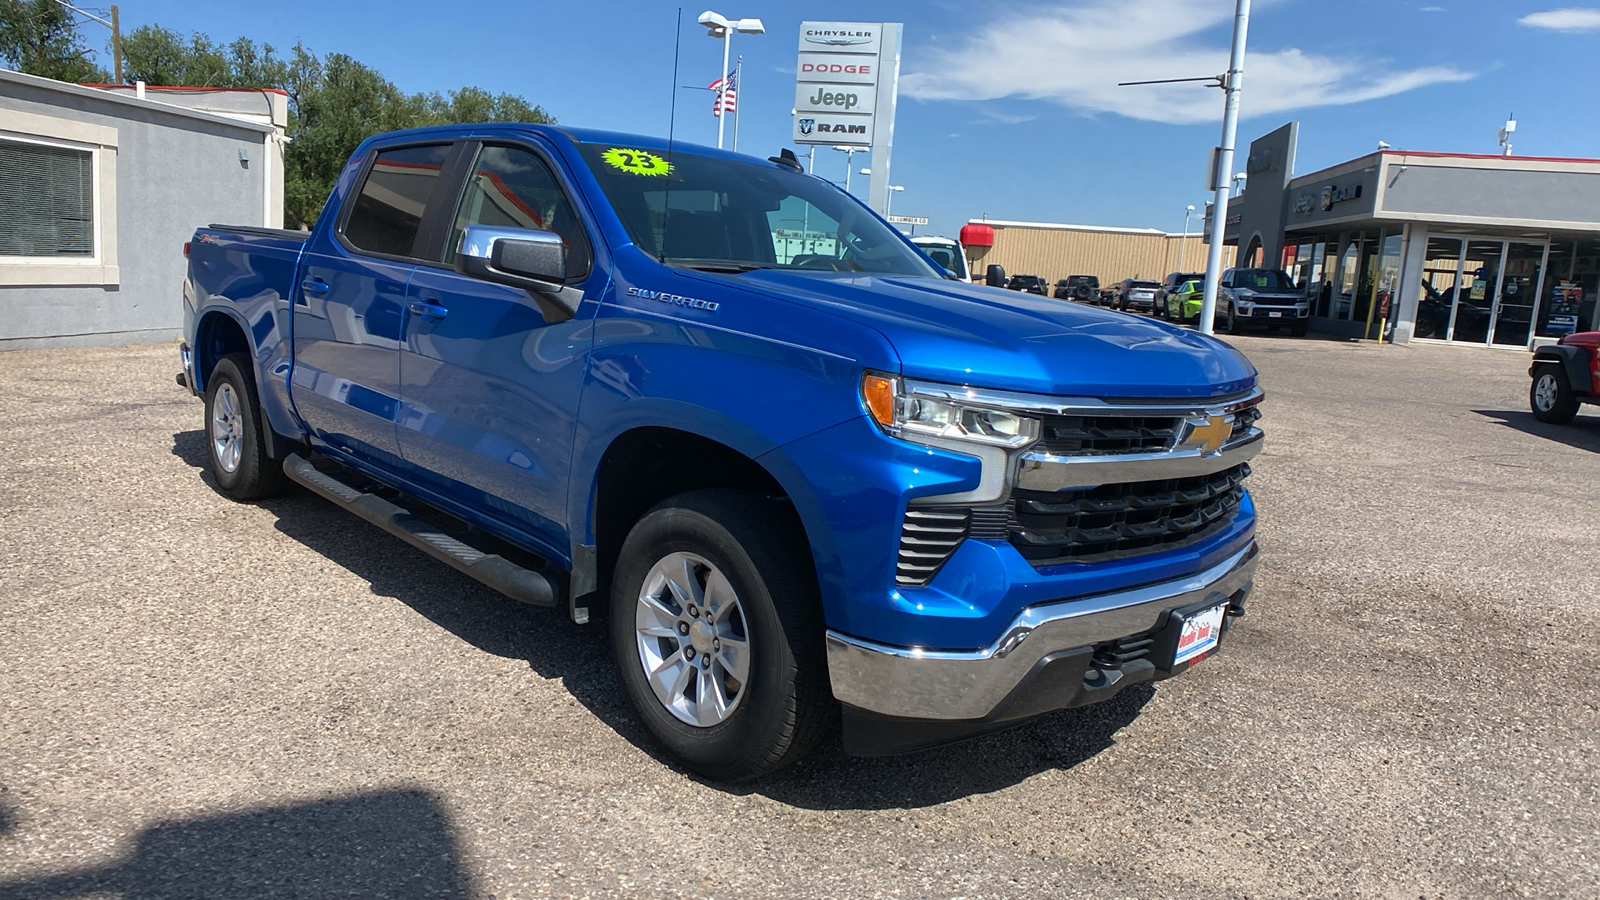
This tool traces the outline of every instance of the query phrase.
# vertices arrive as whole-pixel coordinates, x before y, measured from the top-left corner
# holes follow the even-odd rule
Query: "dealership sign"
[[[884,23],[802,22],[800,31],[792,138],[795,143],[871,147],[876,133],[875,123],[881,114],[892,122],[894,102],[893,92],[898,62],[896,46],[885,59]]]

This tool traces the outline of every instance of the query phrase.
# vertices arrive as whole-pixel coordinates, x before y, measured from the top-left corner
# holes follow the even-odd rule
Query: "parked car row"
[[[1061,299],[1110,307],[1126,312],[1145,312],[1156,317],[1190,325],[1198,323],[1202,312],[1205,272],[1170,272],[1161,282],[1130,277],[1111,289],[1102,289],[1097,275],[1071,275],[1056,281],[1052,290],[1044,278],[1030,274],[1011,275],[1008,280],[1001,266],[990,265],[986,281],[991,285]],[[1215,329],[1232,335],[1256,327],[1274,332],[1285,329],[1297,336],[1306,335],[1310,316],[1310,299],[1283,270],[1260,268],[1229,268],[1219,278],[1214,321]]]

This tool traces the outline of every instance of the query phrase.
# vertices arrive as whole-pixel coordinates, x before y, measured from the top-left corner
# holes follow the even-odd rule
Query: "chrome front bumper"
[[[841,702],[876,714],[917,719],[950,720],[982,719],[995,710],[1044,658],[1059,651],[1083,647],[1149,631],[1161,625],[1164,613],[1214,598],[1219,604],[1250,585],[1256,566],[1257,546],[1255,542],[1213,567],[1185,578],[1099,596],[1042,604],[1022,610],[1001,637],[988,647],[971,651],[946,651],[886,645],[845,636],[830,630],[826,638],[829,669],[834,694]]]

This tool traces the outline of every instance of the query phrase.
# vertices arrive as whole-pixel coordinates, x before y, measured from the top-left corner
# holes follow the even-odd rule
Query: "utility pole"
[[[120,39],[119,11],[116,5],[110,6],[110,13],[111,19],[109,21],[85,10],[75,6],[65,0],[55,0],[58,4],[67,9],[105,26],[112,31],[112,49],[114,64],[114,77],[119,86],[123,81]]]
[[[1198,329],[1205,334],[1214,334],[1214,322],[1223,251],[1223,240],[1228,214],[1229,187],[1228,176],[1233,170],[1233,163],[1249,12],[1251,0],[1237,0],[1229,67],[1223,78],[1226,99],[1221,142],[1214,169],[1210,174],[1214,181],[1210,186],[1215,192],[1202,305]]]
[[[120,42],[120,27],[119,10],[117,5],[111,5],[110,9],[112,36],[112,48],[114,64],[114,75],[116,83],[120,85],[123,81],[122,56]]]

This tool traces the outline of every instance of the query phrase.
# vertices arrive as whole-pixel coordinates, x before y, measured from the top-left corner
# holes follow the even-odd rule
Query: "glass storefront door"
[[[1495,346],[1528,346],[1537,314],[1541,276],[1548,251],[1548,243],[1508,241],[1506,247],[1494,317],[1494,326],[1490,341]]]
[[[1430,233],[1425,254],[1421,288],[1424,293],[1417,306],[1414,336],[1420,339],[1446,340],[1452,343],[1507,347],[1527,347],[1533,336],[1535,323],[1541,323],[1541,298],[1550,245],[1545,241],[1466,237]]]
[[[1422,295],[1418,302],[1414,334],[1417,339],[1448,340],[1452,326],[1462,273],[1464,241],[1458,238],[1429,235],[1425,254],[1421,284]]]
[[[1504,242],[1499,240],[1473,240],[1467,240],[1462,274],[1458,285],[1453,322],[1450,338],[1453,342],[1483,344],[1487,342],[1491,317]]]

